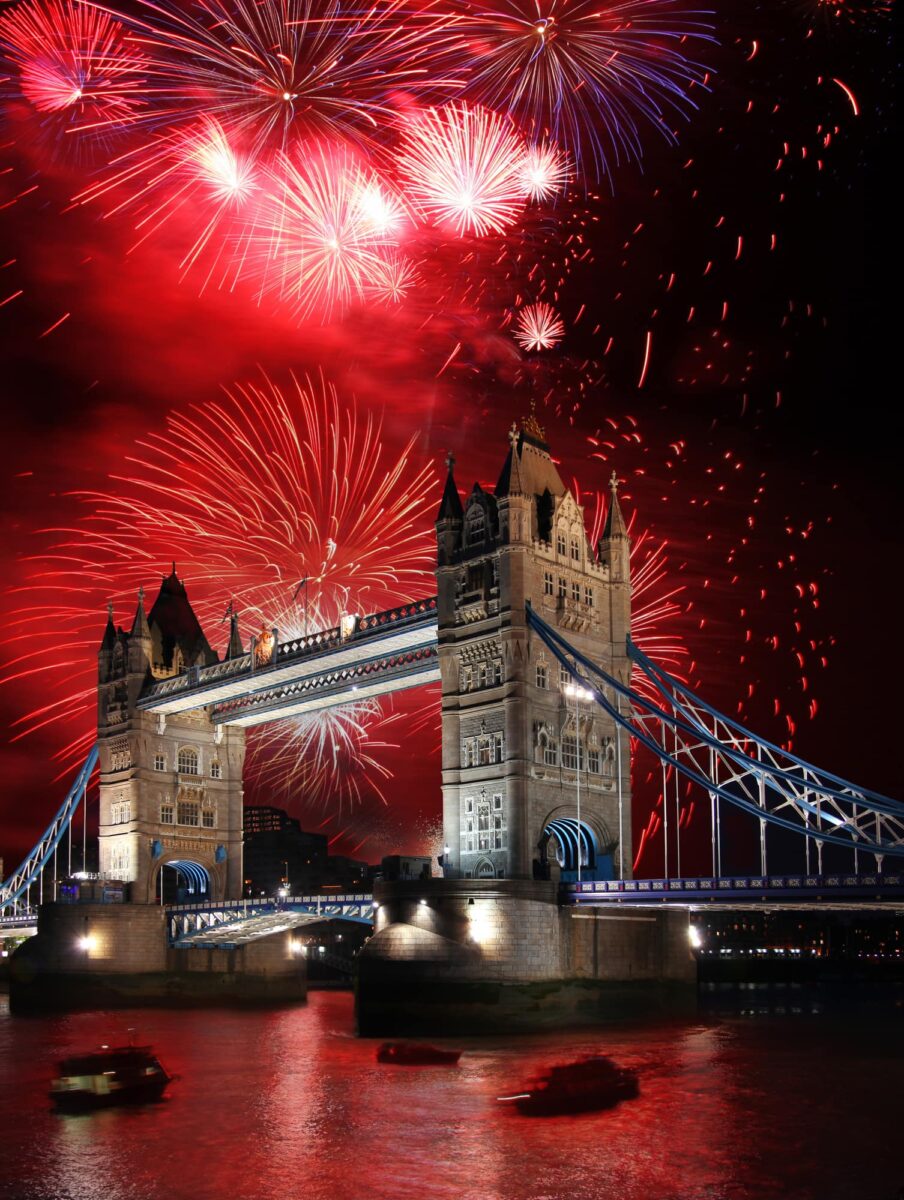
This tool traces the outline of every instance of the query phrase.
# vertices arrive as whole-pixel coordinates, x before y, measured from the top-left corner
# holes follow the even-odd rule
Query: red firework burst
[[[301,318],[316,313],[323,321],[340,314],[353,302],[365,300],[369,289],[385,287],[391,260],[389,256],[404,216],[404,207],[387,183],[371,170],[362,168],[346,149],[298,146],[292,154],[279,155],[276,168],[269,173],[269,186],[263,211],[256,224],[245,262],[258,273],[261,294],[274,293]]]
[[[289,637],[336,624],[342,612],[378,610],[432,590],[433,537],[422,515],[433,494],[433,471],[416,457],[414,437],[397,456],[384,450],[379,420],[362,416],[323,381],[296,380],[285,390],[266,379],[231,389],[223,399],[168,418],[165,432],[148,436],[124,473],[111,477],[110,491],[77,495],[85,514],[71,526],[51,530],[52,546],[34,560],[7,647],[17,653],[8,664],[3,682],[29,677],[53,681],[46,704],[20,718],[15,737],[22,737],[53,721],[68,731],[70,739],[57,756],[65,772],[82,756],[93,738],[96,648],[103,604],[110,597],[123,617],[134,605],[135,588],[151,582],[163,563],[176,558],[200,620],[212,635],[231,600],[240,611],[246,636],[265,622]],[[249,738],[249,777],[340,806],[378,789],[381,768],[374,755],[384,711],[377,704],[268,727]],[[309,585],[295,596],[302,577]]]
[[[564,323],[554,309],[544,301],[524,307],[519,313],[515,327],[514,338],[523,349],[530,351],[546,350],[555,347],[564,335]]]
[[[58,0],[32,0],[16,5],[0,19],[0,47],[17,72],[22,95],[42,114],[71,112],[76,123],[84,126],[94,122],[116,122],[131,117],[146,101],[146,79],[142,76],[148,64],[121,24],[109,14],[87,4],[68,4]]]
[[[511,122],[483,107],[452,103],[441,108],[425,110],[404,127],[397,165],[412,199],[428,217],[438,223],[451,225],[457,233],[502,233],[514,224],[524,207],[525,199],[519,174],[525,153],[521,137]]]

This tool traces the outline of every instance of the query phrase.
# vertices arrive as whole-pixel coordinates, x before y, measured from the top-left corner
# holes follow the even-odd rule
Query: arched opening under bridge
[[[553,863],[557,863],[562,881],[575,881],[578,877],[578,863],[580,862],[580,875],[582,880],[606,880],[614,878],[612,849],[608,844],[601,848],[599,837],[592,827],[571,817],[554,817],[545,827],[538,846],[540,875],[548,878]]]
[[[211,898],[211,881],[207,869],[192,860],[167,860],[161,864],[157,874],[156,899],[158,903],[169,904],[186,904],[201,903]]]

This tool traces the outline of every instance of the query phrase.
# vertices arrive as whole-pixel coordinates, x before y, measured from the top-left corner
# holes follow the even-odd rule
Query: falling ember
[[[850,102],[853,113],[856,117],[860,115],[860,109],[856,98],[850,87],[838,78],[833,78],[833,82],[844,92]]]
[[[458,234],[471,233],[481,235],[502,233],[513,224],[523,209],[525,200],[519,173],[525,156],[521,138],[510,122],[485,108],[454,104],[422,112],[404,128],[397,165],[414,203],[429,217],[438,223],[452,225]]]
[[[522,348],[529,351],[551,349],[559,343],[564,335],[564,323],[552,307],[543,301],[525,307],[519,312],[513,336]]]

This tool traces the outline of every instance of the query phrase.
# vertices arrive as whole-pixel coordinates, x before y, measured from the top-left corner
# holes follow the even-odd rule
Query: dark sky
[[[65,691],[66,673],[85,669],[85,649],[48,656],[57,617],[49,610],[33,642],[48,670],[18,680],[31,652],[18,611],[48,599],[34,588],[34,561],[59,537],[38,531],[83,523],[86,509],[68,493],[105,488],[139,438],[164,430],[165,415],[215,398],[225,383],[319,368],[359,405],[385,414],[384,439],[392,449],[420,430],[419,456],[438,465],[449,447],[457,454],[459,483],[493,482],[505,451],[505,431],[534,395],[562,469],[588,490],[602,489],[614,464],[625,479],[625,502],[639,525],[668,542],[670,570],[684,590],[672,631],[685,642],[701,691],[775,740],[786,740],[791,713],[796,751],[845,776],[894,795],[898,790],[894,679],[900,664],[897,544],[901,518],[899,393],[893,301],[899,189],[893,187],[896,53],[890,15],[863,3],[832,22],[814,1],[774,5],[718,4],[711,87],[674,146],[650,136],[643,164],[624,164],[597,196],[576,194],[508,239],[507,254],[438,259],[451,284],[441,305],[430,282],[396,315],[357,311],[328,328],[298,324],[286,311],[180,279],[178,221],[130,254],[131,223],[86,207],[63,211],[87,165],[54,159],[30,116],[8,103],[0,182],[4,241],[0,319],[5,465],[2,475],[3,684],[0,690],[2,809],[0,852],[9,864],[26,850],[63,797],[58,723],[13,742],[17,719]],[[439,812],[437,736],[428,729],[376,755],[395,775],[383,784],[388,806],[368,794],[351,814],[295,794],[289,802],[310,826],[324,821],[342,847],[373,858],[399,844],[415,847]],[[570,270],[556,297],[568,331],[561,348],[543,358],[522,356],[513,348],[505,316],[530,290],[525,265],[533,256],[553,283],[562,248],[577,233],[590,253]],[[623,434],[631,417],[642,439],[594,458],[614,419]],[[638,782],[635,828],[642,827],[655,795]],[[818,607],[795,598],[793,582],[818,584]],[[467,293],[476,274],[489,279],[477,303]],[[648,333],[650,367],[638,388]]]

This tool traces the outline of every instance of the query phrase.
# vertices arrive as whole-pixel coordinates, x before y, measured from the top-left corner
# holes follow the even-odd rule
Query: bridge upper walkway
[[[138,708],[165,716],[208,705],[213,723],[251,726],[320,709],[342,705],[439,680],[436,597],[430,597],[374,614],[345,618],[342,625],[276,644],[270,662],[260,665],[254,652],[203,668],[194,667],[174,677],[157,682],[138,702]]]

